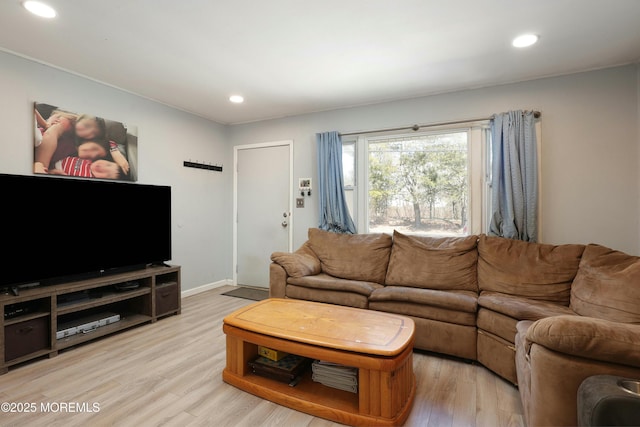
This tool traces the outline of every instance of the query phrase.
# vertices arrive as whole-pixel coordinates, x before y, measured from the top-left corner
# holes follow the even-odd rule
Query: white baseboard
[[[183,298],[193,295],[197,294],[213,289],[228,285],[232,285],[233,281],[230,279],[224,279],[219,281],[207,284],[194,288],[182,291],[180,296]]]

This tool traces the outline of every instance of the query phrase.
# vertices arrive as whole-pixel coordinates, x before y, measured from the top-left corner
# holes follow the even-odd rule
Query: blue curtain
[[[518,110],[495,115],[491,123],[492,141],[492,205],[491,218],[488,234],[491,235],[533,242],[537,240],[538,171],[534,112]]]
[[[319,225],[320,229],[336,232],[355,234],[356,229],[348,210],[345,198],[343,182],[342,157],[342,141],[338,132],[317,133],[316,137],[318,157],[318,173],[319,177],[318,188],[320,218]]]

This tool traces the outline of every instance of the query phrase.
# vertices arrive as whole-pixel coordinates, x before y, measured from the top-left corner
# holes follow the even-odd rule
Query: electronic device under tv
[[[0,223],[2,227],[3,264],[0,274],[0,290],[6,288],[15,293],[21,288],[52,284],[127,271],[153,264],[161,264],[171,259],[171,187],[62,177],[0,174],[0,191],[2,203],[0,210]]]

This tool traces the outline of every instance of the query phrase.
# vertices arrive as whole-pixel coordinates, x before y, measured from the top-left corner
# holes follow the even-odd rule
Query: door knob
[[[284,218],[287,218],[288,217],[288,213],[286,212],[284,212],[283,215]]]
[[[286,220],[281,223],[282,227],[287,227],[288,225],[287,221]]]

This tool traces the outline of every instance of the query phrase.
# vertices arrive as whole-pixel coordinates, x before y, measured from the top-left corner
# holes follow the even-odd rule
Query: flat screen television
[[[0,288],[22,287],[49,284],[124,271],[170,260],[172,256],[171,246],[171,187],[62,177],[0,174],[0,188],[2,203],[0,210],[0,223],[2,227],[3,264],[0,268]]]

